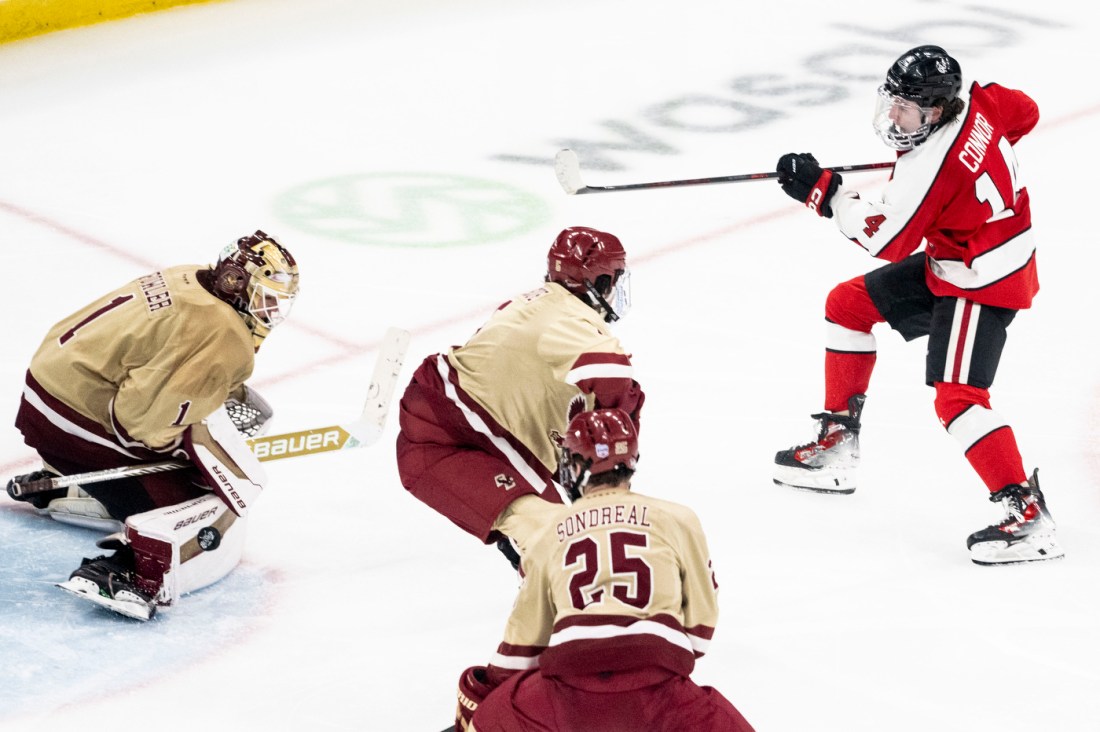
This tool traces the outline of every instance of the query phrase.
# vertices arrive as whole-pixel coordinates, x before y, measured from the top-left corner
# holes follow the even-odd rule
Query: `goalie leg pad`
[[[243,554],[246,520],[234,514],[218,496],[207,495],[179,505],[156,509],[129,517],[126,522],[126,541],[133,548],[136,564],[137,584],[140,589],[156,599],[159,605],[172,605],[180,596],[209,585],[223,578],[238,565]]]
[[[111,533],[119,531],[123,523],[110,516],[103,504],[77,488],[74,492],[71,488],[68,496],[54,499],[48,505],[45,511],[50,517],[59,522],[100,531],[105,531]]]

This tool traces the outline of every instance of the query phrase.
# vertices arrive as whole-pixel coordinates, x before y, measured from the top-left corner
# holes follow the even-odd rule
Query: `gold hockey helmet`
[[[254,234],[241,238],[223,249],[211,271],[211,293],[230,305],[241,314],[253,335],[256,351],[271,330],[288,316],[299,289],[299,273],[294,257],[273,237],[258,229]]]

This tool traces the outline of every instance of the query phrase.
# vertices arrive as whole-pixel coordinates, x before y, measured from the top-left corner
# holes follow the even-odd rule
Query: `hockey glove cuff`
[[[829,202],[843,181],[842,176],[827,169],[822,169],[813,155],[808,153],[801,154],[789,153],[782,156],[777,163],[778,180],[785,193],[826,218],[832,218],[832,210]]]
[[[455,729],[461,731],[467,730],[475,712],[480,704],[495,687],[488,675],[488,669],[483,666],[475,666],[465,670],[460,677],[458,687],[458,699]]]

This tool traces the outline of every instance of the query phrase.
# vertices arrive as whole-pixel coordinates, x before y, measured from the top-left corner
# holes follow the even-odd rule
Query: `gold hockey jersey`
[[[250,377],[255,362],[252,335],[237,311],[205,290],[196,279],[196,272],[207,268],[202,265],[182,265],[156,272],[128,283],[57,323],[49,332],[31,361],[25,397],[52,421],[62,418],[47,408],[52,397],[102,428],[99,434],[84,433],[84,439],[100,443],[110,439],[122,447],[168,452],[179,446],[184,430],[222,406],[227,396]]]
[[[594,407],[619,407],[636,417],[644,396],[634,379],[631,361],[598,313],[557,283],[548,283],[503,305],[465,345],[452,348],[446,354],[446,363],[456,374],[458,387],[499,425],[526,446],[548,471],[557,471],[557,450],[549,435],[564,429],[573,415]]]
[[[540,667],[546,675],[590,674],[658,666],[687,677],[711,640],[718,617],[717,588],[702,527],[695,513],[683,505],[613,488],[585,496],[571,505],[552,504],[530,496],[517,500],[503,512],[495,527],[520,544],[524,579],[501,644],[489,664],[498,673]]]

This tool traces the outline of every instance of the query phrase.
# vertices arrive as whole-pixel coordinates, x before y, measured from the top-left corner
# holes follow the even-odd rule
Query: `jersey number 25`
[[[653,590],[652,569],[644,559],[631,551],[644,552],[648,546],[648,535],[626,531],[610,531],[599,538],[607,540],[601,552],[601,542],[590,536],[577,539],[568,546],[564,558],[564,569],[574,568],[569,577],[569,590],[572,606],[578,610],[583,610],[589,606],[603,602],[605,589],[609,586],[613,597],[623,603],[642,610],[650,604]],[[606,556],[610,559],[610,580],[600,580],[601,559]]]

